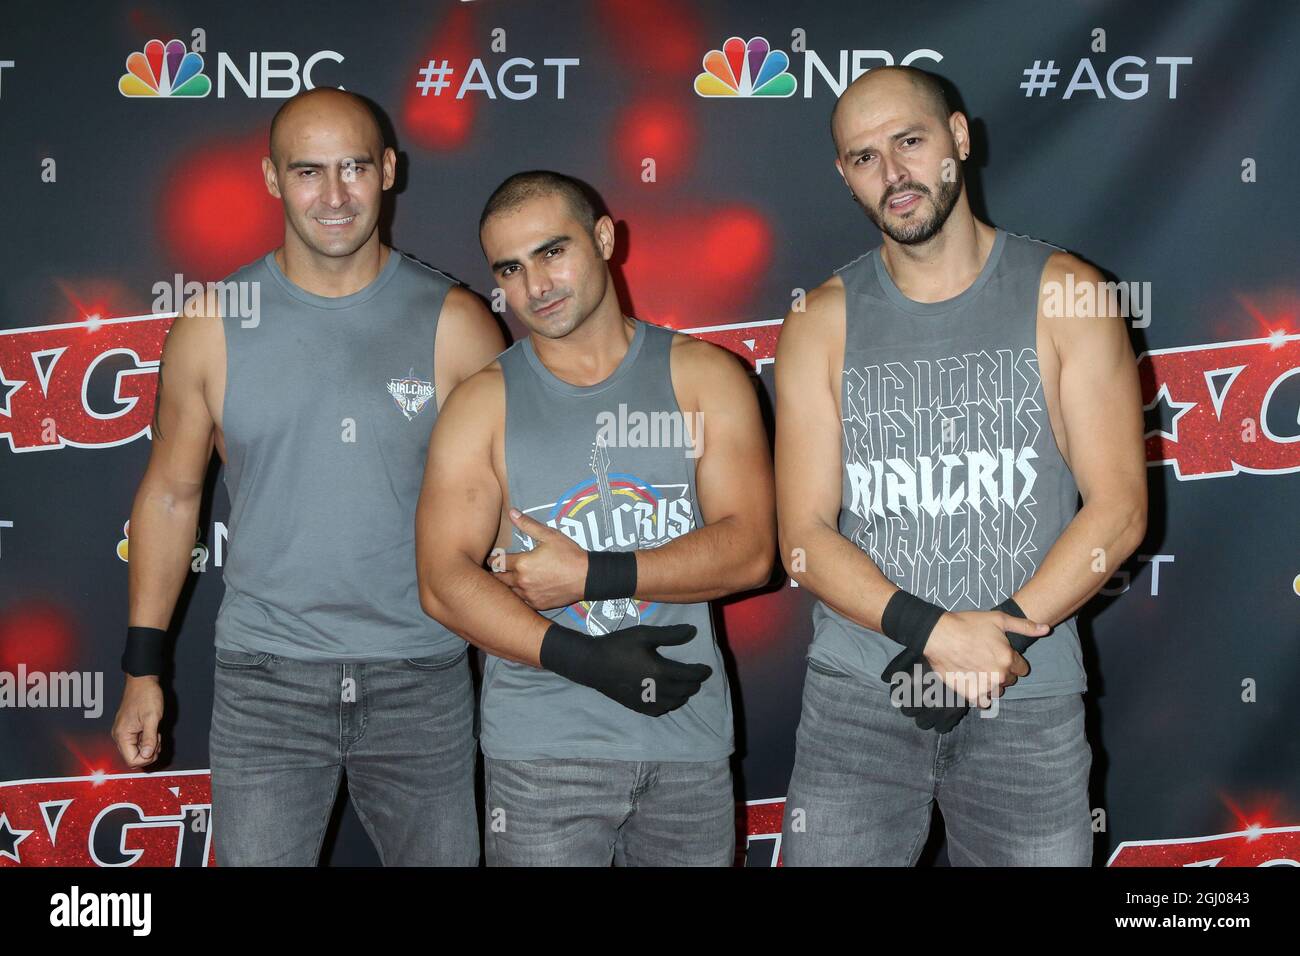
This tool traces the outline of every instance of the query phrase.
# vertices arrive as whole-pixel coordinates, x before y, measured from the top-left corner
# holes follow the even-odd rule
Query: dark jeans
[[[949,859],[953,865],[1086,866],[1091,862],[1092,836],[1087,787],[1092,755],[1084,733],[1084,711],[1081,694],[1001,700],[996,717],[982,718],[974,707],[949,734],[921,729],[892,706],[887,684],[870,685],[810,660],[797,735],[795,765],[787,796],[781,847],[785,865],[915,865],[930,825],[932,803],[937,801],[945,820]]]
[[[218,866],[316,865],[343,771],[356,812],[385,865],[475,866],[479,858],[478,824],[474,798],[475,737],[473,687],[466,657],[341,664],[297,661],[270,654],[218,649],[210,740],[213,838]]]
[[[485,757],[485,849],[488,866],[645,866],[733,866],[735,855],[735,807],[729,759],[701,762],[642,762],[580,758],[570,759],[496,760]]]

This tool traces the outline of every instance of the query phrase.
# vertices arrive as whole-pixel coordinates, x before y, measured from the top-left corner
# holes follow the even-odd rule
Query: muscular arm
[[[225,340],[215,302],[192,300],[169,329],[160,363],[150,459],[133,504],[130,521],[128,625],[166,630],[190,566],[204,479],[215,442],[216,426],[211,413],[224,386]],[[111,734],[127,766],[139,769],[157,761],[161,742],[158,728],[165,708],[159,679],[156,675],[128,676]]]
[[[1062,455],[1072,471],[1084,503],[1030,579],[1013,597],[1032,620],[1055,624],[1067,618],[1091,598],[1136,548],[1146,532],[1147,494],[1141,394],[1136,364],[1122,316],[1110,314],[1046,317],[1043,297],[1039,297],[1040,363],[1045,393],[1058,395]],[[1066,253],[1055,253],[1044,267],[1043,282],[1064,283],[1072,271],[1076,287],[1105,281],[1099,270]]]
[[[440,411],[446,398],[459,384],[492,361],[506,346],[501,328],[478,297],[462,287],[455,287],[448,291],[441,310],[435,344],[435,400]]]
[[[209,391],[213,383],[215,370],[224,368],[224,336],[220,319],[210,306],[190,305],[175,320],[166,339],[159,371],[153,439],[147,469],[136,493],[130,519],[129,554],[129,625],[167,629],[179,594],[189,570],[204,482],[215,440],[215,424],[209,410]]]
[[[482,565],[498,536],[503,501],[500,481],[494,465],[503,438],[505,411],[504,380],[496,363],[468,378],[447,399],[433,430],[416,518],[416,550],[421,602],[424,611],[471,643],[496,656],[538,667],[541,643],[550,622],[528,606]]]
[[[781,558],[790,576],[844,616],[869,629],[880,631],[884,606],[898,588],[884,576],[871,558],[839,533],[838,520],[841,498],[841,427],[837,396],[843,357],[845,302],[842,283],[835,277],[808,295],[805,311],[787,314],[778,344],[776,366],[776,491]]]
[[[686,604],[705,601],[763,585],[771,573],[775,533],[772,466],[754,387],[736,357],[717,346],[700,340],[683,339],[675,343],[671,353],[673,385],[684,413],[690,415],[699,454],[696,460],[696,491],[705,524],[657,548],[637,550],[637,599]]]

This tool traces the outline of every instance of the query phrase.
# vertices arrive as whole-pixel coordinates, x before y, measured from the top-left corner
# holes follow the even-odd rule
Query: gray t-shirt
[[[260,283],[259,321],[224,317],[227,363],[223,424],[227,455],[224,477],[230,494],[229,558],[224,570],[225,591],[215,624],[218,648],[280,654],[293,659],[320,661],[375,661],[460,654],[464,641],[422,612],[415,563],[414,520],[430,434],[438,413],[434,392],[434,342],[442,304],[453,281],[393,249],[379,275],[361,291],[338,298],[316,296],[289,281],[270,254],[236,272],[225,281]]]
[[[695,489],[695,458],[690,456],[670,375],[669,352],[676,332],[639,321],[625,357],[611,375],[597,385],[581,387],[564,382],[545,368],[526,337],[500,355],[506,390],[505,458],[511,504],[534,519],[558,529],[588,551],[652,549],[704,524]],[[657,718],[636,713],[597,692],[548,671],[487,656],[481,699],[481,746],[493,759],[591,758],[646,761],[704,761],[726,758],[733,750],[732,708],[723,661],[716,644],[709,603],[675,604],[629,600],[578,603],[541,613],[596,640],[618,640],[618,629],[636,625],[695,624],[698,632],[688,644],[659,649],[666,658],[712,666],[712,674],[684,706]],[[528,551],[533,543],[516,529],[508,552]]]
[[[1057,247],[998,229],[993,247],[976,281],[958,296],[937,303],[919,303],[904,296],[885,269],[877,248],[837,271],[845,286],[846,334],[842,382],[842,499],[838,522],[840,533],[869,555],[890,582],[949,611],[989,610],[1025,584],[1076,512],[1078,488],[1054,440],[1040,378],[1036,348],[1037,308],[1042,267]],[[819,600],[813,610],[814,636],[808,657],[884,687],[879,676],[901,645],[850,620]],[[1075,619],[1072,615],[1025,652],[1032,672],[1005,691],[1004,699],[1062,695],[1087,689]]]

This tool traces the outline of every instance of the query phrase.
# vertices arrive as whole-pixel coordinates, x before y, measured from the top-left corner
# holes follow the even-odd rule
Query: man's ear
[[[847,180],[844,174],[841,159],[837,157],[835,160],[835,167],[844,182],[847,187],[848,185]]]
[[[959,111],[954,111],[949,118],[949,127],[957,148],[958,157],[963,161],[970,156],[971,150],[969,127],[965,116]]]
[[[615,227],[610,216],[604,215],[597,220],[593,228],[593,237],[597,248],[603,259],[608,261],[612,256],[615,245]]]
[[[395,183],[395,173],[397,157],[395,151],[392,147],[386,147],[382,155],[383,182],[382,189],[386,191],[390,189]]]
[[[278,199],[282,198],[278,182],[278,173],[274,161],[269,157],[262,157],[262,168],[266,189],[271,196]]]

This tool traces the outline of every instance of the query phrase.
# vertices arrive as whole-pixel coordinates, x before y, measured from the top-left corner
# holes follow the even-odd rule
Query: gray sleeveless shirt
[[[456,655],[465,642],[423,613],[419,600],[414,545],[414,519],[430,433],[438,412],[434,392],[434,343],[441,306],[453,280],[392,249],[379,275],[365,289],[337,298],[314,295],[289,281],[270,254],[236,272],[225,281],[260,283],[259,321],[224,317],[227,369],[223,416],[227,460],[223,475],[230,494],[229,558],[224,570],[225,591],[216,621],[216,646],[315,661],[359,661]]]
[[[704,524],[695,489],[695,462],[670,377],[670,347],[677,332],[638,321],[626,354],[614,372],[601,383],[585,387],[565,383],[546,368],[525,337],[499,356],[506,388],[505,456],[510,504],[536,520],[557,529],[588,551],[653,549]],[[688,644],[659,649],[666,658],[712,666],[712,675],[685,705],[659,718],[638,714],[595,691],[550,672],[487,655],[481,699],[481,744],[485,755],[497,759],[588,758],[646,761],[704,761],[724,758],[733,751],[732,711],[727,678],[715,640],[709,603],[679,604],[627,600],[578,603],[541,613],[596,640],[618,640],[617,630],[635,625],[694,624],[698,632]],[[529,550],[534,542],[515,529],[509,552]]]
[[[951,299],[927,304],[904,297],[884,267],[877,248],[837,271],[845,286],[846,332],[842,383],[842,499],[838,522],[839,532],[870,556],[889,581],[949,611],[989,610],[1026,583],[1076,512],[1077,486],[1057,447],[1048,417],[1036,352],[1037,307],[1042,269],[1057,247],[999,229],[984,267],[970,287]],[[809,658],[874,683],[900,646],[818,601],[813,610],[814,636]],[[1032,671],[1004,693],[1005,699],[1062,695],[1087,689],[1074,616],[1033,644],[1025,655]]]

